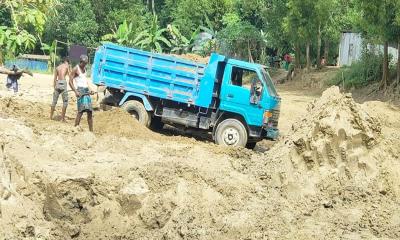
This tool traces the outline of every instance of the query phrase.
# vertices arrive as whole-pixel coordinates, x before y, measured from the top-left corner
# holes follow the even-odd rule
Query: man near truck
[[[70,74],[69,83],[72,90],[74,91],[77,98],[77,105],[78,111],[75,122],[75,126],[79,126],[83,113],[86,112],[87,114],[89,129],[92,133],[93,129],[93,117],[92,110],[93,112],[91,97],[89,96],[95,92],[91,90],[89,81],[86,75],[87,71],[86,66],[88,62],[88,57],[85,55],[81,55],[79,64],[73,68]]]
[[[55,69],[54,73],[53,88],[54,88],[52,105],[51,106],[50,118],[52,121],[57,102],[60,95],[62,96],[63,104],[61,116],[61,121],[65,122],[65,117],[66,111],[68,104],[68,94],[66,77],[67,77],[70,71],[69,58],[66,57],[61,65],[60,65]]]

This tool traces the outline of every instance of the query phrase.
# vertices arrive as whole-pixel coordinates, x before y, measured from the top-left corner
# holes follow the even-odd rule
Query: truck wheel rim
[[[139,121],[139,116],[137,112],[135,111],[128,111],[129,114],[134,118]]]
[[[225,144],[228,145],[235,145],[239,142],[240,138],[240,135],[238,130],[234,128],[227,128],[223,133],[223,139]]]

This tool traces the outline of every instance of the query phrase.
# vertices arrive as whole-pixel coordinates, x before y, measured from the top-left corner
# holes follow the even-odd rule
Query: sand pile
[[[188,54],[183,54],[179,55],[175,54],[171,54],[171,55],[176,57],[181,58],[192,61],[203,64],[208,64],[209,60],[209,57],[203,57],[199,55],[191,53],[186,53]]]
[[[117,109],[107,112],[95,112],[95,134],[64,124],[47,120],[47,111],[38,114],[37,109],[46,110],[47,106],[15,99],[0,101],[0,146],[4,146],[0,152],[0,239],[177,239],[338,239],[400,239],[400,159],[400,134],[388,131],[385,123],[382,135],[379,122],[368,114],[348,96],[342,94],[335,88],[331,88],[309,107],[308,114],[294,124],[288,135],[278,142],[267,153],[257,153],[244,149],[228,149],[182,137],[161,136],[142,127],[128,114]],[[397,127],[397,122],[390,122],[390,126]]]
[[[300,164],[304,163],[308,169],[319,168],[329,166],[336,168],[342,172],[355,170],[360,167],[368,168],[369,164],[366,158],[370,150],[377,145],[381,130],[380,122],[370,116],[348,95],[341,94],[336,86],[325,91],[320,99],[316,101],[309,106],[308,113],[306,117],[293,125],[293,131],[289,133],[287,141],[292,149],[296,151],[291,154],[296,164]]]
[[[380,121],[370,116],[349,95],[341,94],[338,87],[332,87],[324,92],[321,98],[309,105],[307,115],[302,119],[294,123],[286,138],[273,147],[267,154],[268,158],[274,159],[278,165],[278,174],[273,174],[278,185],[285,185],[297,190],[299,194],[312,194],[318,191],[318,184],[328,179],[339,179],[339,181],[346,181],[346,179],[354,179],[361,184],[366,184],[378,174],[377,160],[375,154],[379,146],[381,131]]]
[[[96,112],[94,116],[95,128],[95,133],[102,135],[109,135],[120,136],[130,138],[146,139],[153,138],[157,138],[158,135],[147,128],[143,126],[135,119],[125,111],[118,108],[114,108],[109,111],[100,112]]]
[[[309,106],[307,115],[293,124],[292,130],[266,154],[260,157],[250,156],[246,159],[231,159],[233,167],[242,173],[254,175],[268,186],[278,190],[279,214],[285,226],[282,226],[285,239],[331,239],[341,235],[345,239],[372,239],[379,238],[396,239],[400,238],[400,213],[394,209],[400,207],[400,185],[399,150],[400,138],[396,134],[383,138],[380,123],[376,118],[372,117],[348,95],[341,94],[338,88],[334,87],[325,91],[321,98],[317,100]],[[287,235],[286,229],[288,225],[300,230],[295,235]],[[272,194],[265,197],[269,200]],[[286,208],[289,212],[281,210]]]

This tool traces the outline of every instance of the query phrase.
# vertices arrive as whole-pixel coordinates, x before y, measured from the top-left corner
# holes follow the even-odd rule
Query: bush
[[[383,60],[383,54],[379,52],[374,51],[370,49],[365,49],[362,54],[360,60],[354,63],[348,67],[343,67],[333,79],[328,82],[329,85],[344,85],[345,88],[359,88],[380,80],[382,76],[383,70],[382,66]]]

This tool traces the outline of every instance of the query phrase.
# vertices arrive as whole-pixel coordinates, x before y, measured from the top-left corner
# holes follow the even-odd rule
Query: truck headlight
[[[264,114],[263,119],[263,123],[266,124],[268,123],[269,119],[273,116],[272,112],[268,111],[265,111]]]

